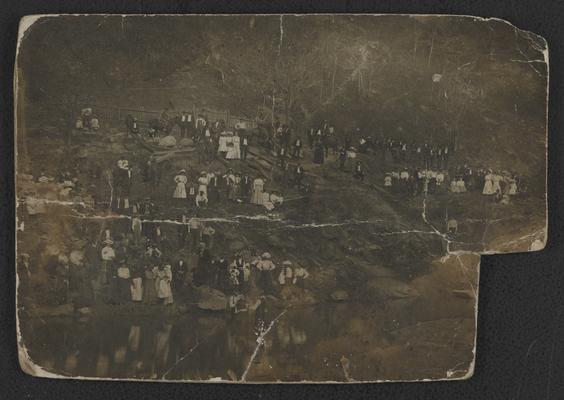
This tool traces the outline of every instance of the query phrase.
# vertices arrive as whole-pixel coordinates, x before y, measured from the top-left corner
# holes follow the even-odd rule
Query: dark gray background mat
[[[1,229],[0,252],[0,312],[2,323],[0,327],[0,399],[107,399],[238,398],[293,398],[450,399],[564,399],[564,297],[563,192],[564,178],[562,160],[564,127],[563,112],[564,2],[556,0],[546,1],[525,0],[515,1],[474,0],[458,1],[331,1],[141,1],[128,0],[87,1],[5,0],[0,3],[0,91],[2,112],[0,142],[2,166],[0,170],[0,223]],[[47,13],[295,13],[427,13],[469,15],[503,18],[520,28],[542,35],[548,40],[550,55],[549,146],[549,235],[547,248],[543,252],[482,257],[479,300],[477,355],[475,375],[470,380],[454,382],[332,385],[258,385],[146,383],[42,379],[29,377],[20,370],[17,359],[15,316],[14,230],[13,105],[12,82],[18,23],[23,15]]]

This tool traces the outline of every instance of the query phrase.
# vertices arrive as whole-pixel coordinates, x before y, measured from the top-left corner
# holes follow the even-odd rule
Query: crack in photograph
[[[502,20],[462,16],[400,15],[326,15],[42,15],[25,17],[20,24],[15,77],[17,316],[20,366],[27,373],[39,377],[203,382],[296,383],[409,381],[468,379],[474,371],[480,255],[543,250],[547,237],[546,179],[548,51],[545,39]]]

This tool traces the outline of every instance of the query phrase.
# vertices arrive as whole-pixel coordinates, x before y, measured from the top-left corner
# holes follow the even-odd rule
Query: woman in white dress
[[[516,195],[518,191],[516,179],[512,178],[509,180],[509,184],[508,195]]]
[[[240,159],[241,157],[241,152],[240,147],[241,141],[239,136],[237,132],[235,132],[235,134],[232,138],[232,152],[231,150],[232,155],[232,159]]]
[[[226,132],[222,132],[219,138],[218,143],[218,153],[225,159],[229,149],[228,146],[228,138]]]
[[[486,195],[491,195],[495,193],[493,189],[493,176],[490,170],[488,172],[485,177],[485,182],[483,190],[483,194]]]
[[[462,177],[459,177],[456,183],[457,191],[459,193],[466,193],[466,187],[465,182]]]
[[[500,183],[502,179],[501,175],[495,174],[492,177],[493,188],[492,186],[493,193],[502,193]]]
[[[252,190],[251,203],[259,205],[263,205],[263,193],[265,181],[261,178],[256,178],[253,182]]]
[[[391,174],[387,173],[386,174],[384,180],[384,187],[387,189],[391,189],[392,185],[392,179]]]
[[[237,152],[235,148],[235,137],[234,137],[232,132],[228,132],[226,147],[227,145],[227,151],[226,156],[225,158],[229,160],[238,158],[236,156]]]
[[[203,171],[201,174],[200,178],[198,180],[198,185],[199,183],[198,189],[198,193],[203,192],[206,198],[207,198],[208,194],[208,192],[207,188],[209,183],[207,174]]]
[[[153,272],[155,276],[155,282],[157,297],[162,300],[163,304],[167,305],[173,303],[173,297],[171,288],[172,274],[171,266],[167,264],[168,265],[162,265],[154,268]]]
[[[186,187],[187,181],[186,172],[183,168],[175,178],[174,179],[176,186],[175,190],[173,194],[173,198],[178,199],[185,199],[187,198]]]

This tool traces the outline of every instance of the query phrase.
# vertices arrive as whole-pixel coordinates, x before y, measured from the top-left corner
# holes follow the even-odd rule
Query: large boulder
[[[79,266],[83,264],[84,260],[84,252],[80,250],[72,250],[69,256],[69,259],[72,264]]]
[[[194,144],[192,139],[188,138],[182,138],[179,142],[179,146],[182,147],[192,147]]]
[[[318,303],[318,301],[310,291],[305,289],[300,288],[290,284],[282,287],[280,291],[280,296],[284,304],[290,307],[304,307],[314,305]]]
[[[164,137],[159,140],[158,145],[164,147],[175,147],[176,145],[176,138],[173,136],[169,135]]]
[[[229,245],[229,250],[233,252],[236,252],[241,250],[245,248],[246,246],[244,242],[237,240],[232,242]]]
[[[338,302],[345,301],[349,300],[349,295],[347,291],[343,290],[337,290],[333,292],[332,292],[330,296],[331,299]]]
[[[378,279],[373,279],[367,282],[366,287],[369,295],[383,300],[390,299],[398,299],[413,298],[419,296],[419,292],[407,283],[391,278],[376,278]]]
[[[225,310],[228,305],[228,300],[226,295],[222,292],[218,290],[212,288],[206,287],[200,287],[198,294],[199,299],[197,303],[198,308],[205,310],[209,310],[216,311]]]
[[[45,214],[47,211],[47,206],[45,201],[41,199],[36,199],[31,197],[27,197],[29,198],[26,198],[26,207],[27,211],[30,215],[41,214]]]

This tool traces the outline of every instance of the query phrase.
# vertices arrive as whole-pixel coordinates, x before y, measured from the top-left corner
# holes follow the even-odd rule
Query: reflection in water
[[[54,373],[73,376],[181,380],[204,380],[216,378],[227,380],[240,380],[249,366],[248,381],[265,381],[301,379],[332,380],[343,380],[342,356],[352,361],[346,372],[361,380],[363,374],[370,378],[375,368],[379,368],[387,354],[391,355],[390,360],[405,359],[406,355],[398,355],[414,338],[403,338],[399,333],[399,326],[419,326],[417,307],[405,301],[402,305],[403,313],[393,308],[389,313],[370,310],[363,304],[325,304],[321,307],[287,311],[264,337],[264,346],[260,346],[250,366],[251,356],[257,348],[257,337],[280,314],[280,310],[262,307],[248,313],[234,314],[192,312],[174,319],[143,317],[108,320],[101,319],[79,320],[68,318],[28,319],[24,330],[37,333],[34,341],[30,340],[30,357],[38,364]],[[471,354],[471,348],[445,348],[451,358],[460,360],[462,354]],[[409,319],[398,321],[397,315],[407,315]],[[441,324],[439,331],[444,332],[450,330]],[[423,337],[426,333],[415,333],[423,340],[430,341]],[[395,373],[399,368],[395,366],[389,370]],[[378,369],[383,374],[387,371]]]
[[[124,318],[119,321],[93,320],[77,320],[70,318],[52,318],[45,320],[29,320],[26,329],[42,329],[42,333],[37,336],[30,349],[30,355],[39,365],[58,374],[97,377],[117,377],[183,379],[197,380],[218,377],[225,379],[240,379],[257,344],[258,326],[265,324],[255,313],[233,315],[199,314],[183,316],[172,321],[143,318],[130,319]],[[277,335],[272,333],[265,337],[264,345],[255,361],[256,365],[268,363],[269,353],[285,352],[295,345],[304,345],[308,339],[303,327],[291,325],[286,318],[277,328]],[[269,318],[271,310],[261,310],[260,317]],[[67,333],[62,337],[56,333],[62,331]],[[53,347],[59,350],[51,352],[47,349]],[[266,319],[266,325],[271,321]]]

